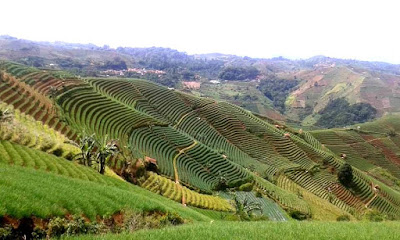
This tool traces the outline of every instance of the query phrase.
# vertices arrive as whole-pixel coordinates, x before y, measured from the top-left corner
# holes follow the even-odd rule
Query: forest
[[[342,98],[339,98],[329,102],[328,104],[323,110],[318,113],[321,114],[321,118],[317,121],[317,125],[329,128],[346,126],[369,121],[375,118],[377,113],[377,110],[367,103],[358,103],[350,105],[346,99]]]

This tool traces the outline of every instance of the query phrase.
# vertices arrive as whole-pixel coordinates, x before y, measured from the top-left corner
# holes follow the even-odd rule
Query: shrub
[[[365,218],[370,221],[375,222],[380,222],[385,220],[386,218],[387,217],[383,214],[376,210],[371,210],[373,211],[370,211],[365,214]]]
[[[177,225],[182,224],[184,223],[184,219],[179,216],[179,215],[175,213],[171,213],[167,212],[168,213],[160,218],[160,222],[161,226],[172,225]]]
[[[310,216],[297,210],[291,210],[288,212],[290,216],[291,217],[294,219],[299,220],[305,220],[310,217]]]
[[[336,220],[339,221],[350,221],[350,216],[346,214],[342,215],[339,216],[339,218],[338,216]]]
[[[47,235],[49,237],[69,236],[83,234],[94,234],[99,233],[102,228],[102,224],[98,224],[95,222],[87,222],[80,216],[73,216],[71,220],[70,220],[64,218],[56,217],[50,220],[48,224]]]
[[[253,187],[253,183],[250,182],[248,183],[243,184],[237,188],[239,189],[237,190],[242,191],[248,192],[252,191]]]
[[[392,129],[390,130],[389,131],[387,134],[389,137],[396,137],[397,135],[397,133]]]
[[[259,190],[257,190],[255,195],[256,195],[257,198],[262,198],[262,192]]]
[[[52,153],[56,156],[61,157],[63,154],[63,150],[60,146],[59,148],[55,149]]]
[[[49,137],[41,135],[41,140],[39,148],[40,150],[45,152],[49,150],[53,147],[54,143]]]
[[[2,228],[0,228],[0,239],[5,240],[11,239],[15,239],[15,237],[13,235],[13,228],[10,226],[6,226]]]

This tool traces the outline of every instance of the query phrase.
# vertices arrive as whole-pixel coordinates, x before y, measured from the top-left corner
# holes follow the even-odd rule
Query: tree
[[[81,151],[81,158],[80,160],[81,164],[88,166],[91,166],[92,164],[93,152],[95,145],[95,138],[94,140],[95,134],[89,135],[88,136],[85,132],[82,135],[81,139],[80,137],[80,144],[79,144]]]
[[[119,57],[117,57],[112,60],[113,61],[106,61],[106,62],[103,67],[105,69],[122,70],[127,69],[127,65],[126,62]]]
[[[349,125],[352,125],[356,123],[362,123],[374,119],[376,115],[377,111],[374,107],[367,103],[358,103],[351,105],[348,102],[345,98],[338,98],[330,101],[324,109],[319,112],[321,116],[317,122],[316,125],[329,128],[333,127],[337,127]]]
[[[350,187],[351,184],[353,179],[353,170],[350,164],[346,163],[340,167],[338,174],[338,179],[341,184],[347,187]]]
[[[246,195],[242,202],[236,194],[235,193],[234,199],[235,203],[236,215],[237,215],[243,220],[250,220],[250,219],[252,215],[253,211],[260,211],[262,214],[262,210],[260,202],[250,201]]]
[[[219,78],[225,80],[238,80],[255,79],[259,73],[258,69],[257,69],[254,67],[234,67],[230,66],[230,67],[223,68],[219,75]]]
[[[262,81],[258,87],[259,90],[268,98],[273,101],[273,104],[276,109],[282,113],[285,111],[285,103],[288,96],[293,89],[299,84],[299,80],[293,80],[279,79],[275,77],[271,77],[273,78],[266,79]]]
[[[104,174],[105,170],[106,163],[112,155],[113,156],[114,156],[119,153],[119,151],[116,140],[109,140],[108,138],[108,134],[104,137],[96,140],[95,145],[97,150],[96,151],[96,163],[98,164],[99,172],[100,174]]]

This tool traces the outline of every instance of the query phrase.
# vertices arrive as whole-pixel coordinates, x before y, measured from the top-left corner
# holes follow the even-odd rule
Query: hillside
[[[84,78],[56,70],[41,70],[3,60],[0,64],[0,97],[2,113],[0,155],[1,170],[8,173],[0,175],[0,183],[6,189],[15,189],[12,194],[4,189],[0,215],[3,226],[32,216],[45,222],[52,221],[53,216],[66,217],[76,215],[105,224],[109,218],[128,211],[141,212],[153,220],[176,214],[185,221],[266,219],[285,222],[290,218],[298,219],[333,220],[346,214],[350,220],[368,218],[372,214],[388,219],[400,219],[400,161],[399,116],[391,115],[374,122],[357,125],[344,129],[319,130],[310,132],[294,129],[262,116],[256,115],[233,104],[209,98],[199,97],[140,79],[118,78]],[[87,155],[85,142],[92,136],[107,144],[115,142],[119,153],[112,158],[104,157],[109,168],[103,177],[99,161],[91,165],[81,159]],[[339,180],[347,162],[351,167],[351,177],[347,183]],[[174,217],[167,217],[172,225],[181,221]],[[11,129],[27,129],[19,133]],[[45,147],[43,139],[49,142]],[[67,197],[60,192],[68,192]],[[105,146],[99,145],[97,151]]]
[[[295,91],[291,92],[286,103],[289,108],[287,114],[294,116],[305,109],[311,108],[314,119],[320,111],[324,109],[330,101],[340,98],[345,98],[351,104],[363,102],[369,104],[378,111],[378,116],[382,116],[386,112],[400,112],[400,76],[373,72],[368,70],[349,66],[336,66],[334,65],[317,67],[315,69],[293,73],[294,76],[302,81],[299,86]]]
[[[400,112],[400,66],[386,63],[339,59],[320,56],[299,60],[292,60],[283,58],[261,59],[214,53],[191,55],[168,48],[111,48],[107,46],[98,47],[92,44],[81,44],[36,42],[4,36],[0,36],[0,59],[9,60],[50,71],[65,70],[81,77],[126,78],[140,78],[202,97],[208,97],[218,100],[227,101],[251,111],[276,120],[284,121],[288,120],[296,122],[297,126],[332,127],[347,126],[359,122],[363,122],[380,117],[387,113]],[[331,102],[338,99],[343,99],[351,106],[355,104],[364,103],[377,111],[377,113],[355,118],[344,123],[336,120],[329,124],[322,124],[319,120],[322,115],[328,116],[323,110]]]

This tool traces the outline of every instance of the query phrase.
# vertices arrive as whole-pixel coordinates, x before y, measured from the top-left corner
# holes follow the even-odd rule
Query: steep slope
[[[367,103],[378,110],[379,116],[387,112],[400,112],[400,76],[374,72],[367,69],[357,68],[351,66],[331,64],[327,66],[325,65],[316,67],[311,70],[304,70],[290,74],[292,78],[294,76],[302,81],[297,90],[293,91],[288,98],[286,103],[288,111],[287,114],[295,119],[308,108],[312,108],[312,113],[317,114],[331,101],[340,98],[345,98],[350,104],[361,103],[359,102]],[[290,77],[288,76],[283,73],[281,77]]]
[[[276,202],[293,216],[310,216],[324,206],[330,219],[344,212],[357,216],[361,216],[370,209],[375,209],[393,218],[400,218],[400,194],[388,186],[354,166],[353,171],[352,188],[345,187],[337,179],[337,172],[347,162],[324,145],[324,140],[318,141],[318,134],[295,130],[258,117],[235,105],[206,98],[200,98],[177,91],[168,89],[147,81],[135,79],[85,79],[69,76],[62,80],[60,73],[49,73],[6,62],[0,65],[2,82],[5,86],[0,93],[0,99],[31,115],[34,110],[22,107],[19,100],[11,99],[8,93],[24,95],[33,100],[23,105],[27,105],[37,102],[42,110],[39,114],[33,114],[34,118],[75,139],[78,133],[86,132],[117,139],[122,152],[145,158],[153,159],[159,173],[168,178],[173,179],[177,186],[184,184],[188,188],[210,194],[217,190],[232,189],[246,183],[251,183],[254,190]],[[329,139],[328,144],[335,145],[335,139]],[[166,185],[172,182],[164,181]]]

